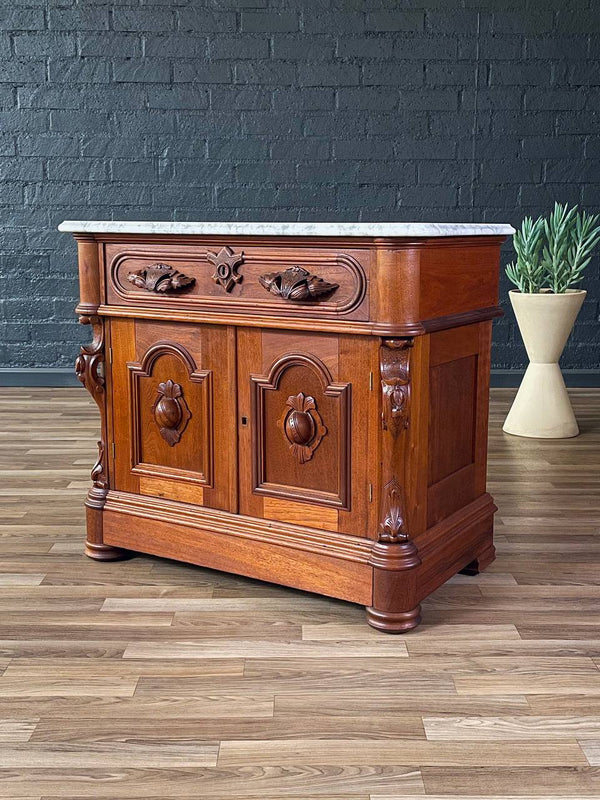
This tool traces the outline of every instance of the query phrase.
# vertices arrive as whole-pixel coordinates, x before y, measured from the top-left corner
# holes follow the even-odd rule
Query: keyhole
[[[248,424],[248,420],[246,416],[242,416],[241,418],[241,422],[242,426],[246,426]]]

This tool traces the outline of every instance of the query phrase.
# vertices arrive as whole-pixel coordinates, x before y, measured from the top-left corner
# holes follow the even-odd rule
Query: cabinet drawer
[[[243,243],[216,244],[212,242],[205,244],[164,245],[155,243],[105,244],[106,299],[109,305],[155,308],[174,308],[223,313],[305,317],[309,316],[344,317],[360,320],[368,319],[367,281],[372,252],[368,250],[339,250],[329,247],[247,246]]]

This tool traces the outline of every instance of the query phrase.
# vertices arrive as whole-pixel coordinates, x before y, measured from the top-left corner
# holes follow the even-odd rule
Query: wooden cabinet
[[[389,632],[404,632],[420,622],[420,601],[459,570],[478,571],[493,559],[493,502],[485,488],[491,318],[497,315],[498,256],[502,230],[463,236],[326,236],[157,235],[149,231],[86,230],[77,231],[81,288],[80,319],[93,327],[94,338],[77,359],[77,374],[95,398],[101,413],[102,435],[88,499],[88,556],[113,560],[128,551],[147,552],[363,603],[370,625]]]

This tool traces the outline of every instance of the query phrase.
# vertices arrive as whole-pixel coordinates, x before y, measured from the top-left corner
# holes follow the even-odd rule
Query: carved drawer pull
[[[195,278],[186,275],[180,272],[168,264],[161,263],[157,263],[150,266],[128,274],[126,279],[136,286],[145,290],[159,293],[163,293],[181,290],[194,284]]]
[[[191,413],[184,399],[181,386],[171,380],[159,384],[157,388],[157,396],[153,406],[153,413],[161,436],[171,447],[178,443],[188,422],[191,417]]]
[[[306,462],[312,458],[314,452],[327,432],[318,411],[313,397],[305,396],[301,391],[298,395],[288,397],[284,411],[278,423],[289,445],[291,453],[296,457],[301,464]]]
[[[316,275],[310,273],[305,269],[299,266],[292,266],[284,271],[264,274],[258,277],[260,284],[267,290],[275,295],[294,302],[300,302],[320,297],[333,292],[338,288],[338,284],[328,282]]]

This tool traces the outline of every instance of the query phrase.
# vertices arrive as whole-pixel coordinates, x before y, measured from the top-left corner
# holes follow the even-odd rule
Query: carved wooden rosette
[[[170,380],[160,383],[157,388],[157,396],[153,406],[153,414],[161,436],[171,448],[179,442],[188,422],[192,415],[183,396],[182,386]]]
[[[272,294],[294,302],[300,302],[318,298],[332,293],[338,288],[338,284],[328,282],[316,275],[312,274],[300,266],[296,265],[279,272],[266,273],[258,277],[260,284]]]
[[[152,292],[161,293],[176,292],[191,286],[195,283],[195,278],[186,275],[180,272],[170,265],[163,263],[157,263],[145,268],[132,272],[127,275],[127,280],[138,287]]]
[[[98,443],[98,458],[91,472],[93,486],[88,495],[88,501],[94,502],[94,507],[102,507],[109,486],[105,460],[106,417],[104,334],[103,320],[97,316],[79,316],[79,323],[92,326],[93,336],[91,344],[82,346],[80,353],[75,362],[75,371],[77,377],[94,399],[99,408],[101,416],[101,439]]]
[[[306,396],[301,392],[297,395],[288,397],[284,411],[278,423],[289,445],[290,451],[298,460],[302,464],[310,460],[327,431],[317,410],[314,398],[310,396]]]
[[[230,292],[232,288],[243,280],[243,276],[237,273],[237,267],[244,262],[243,252],[235,254],[229,247],[225,246],[217,253],[207,251],[207,258],[215,267],[215,271],[212,276],[212,280],[221,285],[226,292]]]

